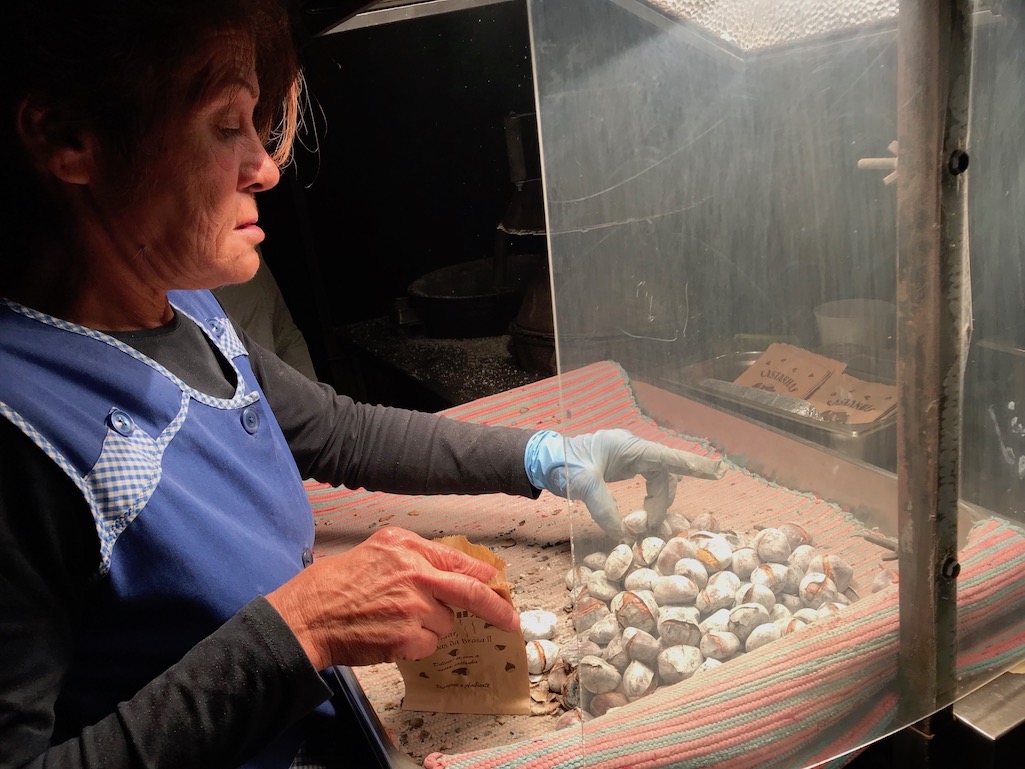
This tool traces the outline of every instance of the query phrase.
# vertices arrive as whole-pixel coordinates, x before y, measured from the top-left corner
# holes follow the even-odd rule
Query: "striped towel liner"
[[[576,729],[563,730],[538,739],[457,755],[432,754],[424,762],[426,769],[614,769],[654,767],[739,769],[804,766],[825,762],[893,730],[897,725],[898,588],[894,586],[865,598],[842,612],[724,665],[611,712]],[[962,557],[959,599],[959,677],[980,684],[1025,655],[1025,532],[1005,522],[990,519],[974,526]]]
[[[709,671],[573,729],[477,751],[448,755],[434,753],[425,760],[427,769],[547,769],[671,767],[778,768],[815,765],[842,766],[849,758],[834,759],[896,729],[897,591],[895,587],[862,599],[843,613]],[[539,500],[522,500],[503,495],[420,497],[341,489],[310,482],[306,483],[317,523],[317,553],[322,556],[358,542],[383,523],[399,524],[428,537],[457,531],[485,544],[510,535],[525,543],[570,540],[565,502],[545,493]],[[963,555],[959,583],[959,673],[966,686],[980,684],[1025,655],[1025,537],[1019,529],[995,520],[976,525]],[[576,433],[621,426],[640,436],[708,456],[722,456],[707,441],[666,431],[644,415],[634,398],[625,372],[617,364],[604,362],[447,410],[444,414],[465,421]],[[861,526],[832,503],[775,484],[724,459],[730,468],[723,480],[682,479],[673,509],[714,512],[739,531],[765,520],[795,520],[811,530],[819,547],[842,555],[860,573],[878,567],[881,550],[860,538]],[[644,495],[643,480],[616,483],[613,490],[622,508],[639,507]],[[516,528],[515,520],[530,519],[530,527]]]

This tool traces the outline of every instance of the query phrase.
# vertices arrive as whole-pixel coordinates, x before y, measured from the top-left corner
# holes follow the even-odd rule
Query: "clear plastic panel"
[[[1025,13],[994,18],[976,28],[977,41],[974,72],[970,198],[974,325],[966,385],[964,497],[989,509],[1025,522],[1025,378],[1025,317],[1022,312],[1025,307],[1025,220],[1025,165],[1020,130],[1025,113]]]
[[[682,478],[665,522],[645,520],[643,478],[613,484],[627,524],[629,554],[602,533],[579,504],[574,509],[575,616],[581,648],[592,653],[578,669],[586,718],[580,730],[583,765],[802,767],[825,762],[928,716],[1025,657],[1025,536],[1017,523],[1025,512],[1024,397],[1015,400],[1025,377],[1022,264],[1025,185],[1019,133],[1025,107],[1025,48],[1021,20],[979,4],[969,26],[985,39],[975,54],[969,204],[975,323],[965,379],[962,503],[959,507],[957,653],[939,626],[938,668],[948,654],[957,677],[926,698],[903,666],[901,615],[898,560],[898,475],[919,463],[913,453],[898,461],[900,398],[897,336],[912,306],[898,288],[898,11],[896,2],[609,0],[529,0],[565,433],[619,427],[677,448],[723,459],[728,469],[721,481]],[[950,323],[940,308],[933,322]]]

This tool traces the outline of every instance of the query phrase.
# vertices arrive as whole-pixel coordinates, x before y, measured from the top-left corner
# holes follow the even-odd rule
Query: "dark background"
[[[404,296],[411,281],[439,267],[493,255],[496,226],[511,197],[504,125],[506,115],[535,110],[525,2],[509,2],[319,37],[306,46],[305,69],[311,105],[305,142],[277,188],[262,196],[261,218],[268,234],[263,252],[309,345],[319,376],[350,395],[366,395],[359,371],[339,342],[338,329],[349,323],[389,315],[394,298]]]
[[[503,119],[535,108],[525,2],[518,1],[326,36],[307,46],[305,67],[311,99],[311,131],[278,188],[263,196],[262,218],[268,232],[264,253],[306,338],[321,378],[350,395],[406,405],[416,401],[407,393],[367,388],[362,371],[340,340],[339,329],[354,322],[386,316],[414,279],[439,267],[492,255],[496,225],[510,198]],[[1021,517],[1025,486],[1025,320],[1021,311],[1025,298],[1025,166],[1022,162],[1025,26],[1019,4],[1008,4],[1009,22],[977,29],[972,147],[972,246],[975,323],[966,398],[963,495],[999,512]],[[812,220],[813,227],[779,226],[789,212],[839,212],[864,221],[867,212],[850,210],[857,191],[877,190],[881,210],[890,210],[877,175],[852,171],[842,184],[780,185],[769,191],[752,188],[718,200],[722,238],[708,240],[704,251],[684,250],[694,233],[687,227],[659,235],[659,244],[687,254],[680,264],[695,272],[695,294],[708,300],[706,309],[691,312],[691,338],[764,329],[745,326],[745,311],[760,322],[769,314],[756,287],[774,279],[829,300],[837,285],[867,280],[877,286],[891,285],[893,253],[842,222]],[[860,78],[842,91],[843,101],[828,109],[817,102],[839,92],[828,78],[831,52],[818,60],[813,49],[803,77],[812,115],[828,114],[837,121],[836,136],[868,140],[856,148],[846,142],[819,148],[827,156],[810,158],[809,172],[828,171],[831,162],[850,170],[862,154],[880,154],[895,134],[891,70],[896,54],[882,41],[855,46],[879,77]],[[752,168],[802,168],[782,154],[791,137],[777,134],[760,146],[746,146]],[[787,62],[765,68],[749,82],[752,99],[766,88],[793,89]],[[759,236],[747,219],[753,203],[768,191],[777,197],[775,215]],[[648,101],[664,114],[665,104],[705,107],[718,94],[701,92],[699,79],[692,94]],[[688,82],[641,71],[624,80],[672,92]],[[851,767],[893,766],[890,744],[873,745]],[[798,334],[811,326],[811,319],[781,312],[777,332]],[[615,262],[606,270],[589,263],[584,276],[609,286]],[[667,169],[693,184],[676,184],[677,191],[708,188],[707,179],[686,177],[679,167]],[[731,273],[706,267],[720,254],[744,268]],[[779,102],[779,123],[799,132],[801,124],[786,113],[791,103]],[[617,111],[602,101],[595,110],[594,131],[604,130],[600,118]],[[958,761],[977,748],[963,734],[956,741]],[[582,135],[576,141],[614,149],[607,136]],[[654,275],[653,286],[678,287],[679,275]],[[737,98],[722,108],[743,118],[747,100]],[[678,159],[693,165],[722,153],[711,151]],[[637,100],[645,92],[631,86],[619,98]],[[620,109],[629,124],[637,121],[636,109]],[[667,127],[663,119],[647,126],[654,135]],[[625,39],[624,50],[647,41]],[[879,241],[891,243],[893,233],[883,232]],[[976,751],[981,766],[994,763]],[[660,258],[652,269],[673,264]],[[799,200],[812,189],[814,201]]]
[[[429,408],[445,405],[418,399],[409,382],[396,377],[393,388],[371,381],[341,331],[349,324],[387,316],[414,279],[440,267],[492,255],[496,227],[511,197],[504,128],[506,115],[535,111],[526,2],[516,1],[314,38],[305,48],[305,66],[311,103],[305,142],[277,188],[263,196],[262,219],[268,233],[264,253],[308,342],[320,377],[358,399]],[[686,312],[686,342],[704,352],[718,336],[771,330],[804,338],[815,328],[807,308],[842,294],[874,295],[893,287],[892,193],[875,175],[854,170],[861,154],[882,154],[893,136],[893,49],[882,39],[851,44],[849,56],[866,56],[865,76],[839,89],[829,70],[845,46],[801,53],[811,63],[797,72],[788,60],[744,68],[736,99],[699,90],[724,78],[674,78],[671,71],[629,70],[641,57],[601,55],[593,64],[599,98],[587,92],[554,95],[593,105],[593,116],[573,138],[578,155],[609,166],[643,161],[644,149],[701,111],[752,123],[744,109],[767,89],[791,94],[778,105],[775,123],[799,133],[802,125],[788,114],[796,101],[807,114],[835,120],[835,143],[815,147],[822,155],[799,162],[786,155],[794,137],[776,132],[761,144],[680,154],[664,167],[672,194],[655,204],[687,208],[681,195],[721,191],[703,219],[665,217],[657,230],[643,216],[617,240],[586,226],[558,238],[576,238],[556,277],[562,302],[605,309],[617,303],[567,300],[575,285],[566,271],[580,261],[581,296],[614,289],[643,268],[667,310]],[[1025,13],[1018,4],[1006,4],[1001,22],[977,28],[971,162],[974,325],[965,413],[965,495],[997,511],[1025,516],[1025,396],[1025,262],[1025,165],[1020,161],[1025,117]],[[716,174],[716,158],[750,152],[747,168],[763,169],[748,178],[775,179],[801,173],[823,176],[766,190]],[[684,349],[646,351],[632,337],[616,360],[643,353],[646,365],[689,360]],[[617,24],[622,51],[659,43],[657,29],[630,39],[643,26]],[[774,309],[763,287],[775,281],[809,300]],[[613,141],[616,115],[626,120],[620,130],[646,130],[643,144]],[[750,214],[767,194],[775,202],[772,218],[752,221]],[[694,248],[695,227],[716,229]],[[719,59],[702,63],[697,53],[693,66],[723,69]],[[554,175],[548,181],[556,190],[574,177]],[[678,301],[678,288],[690,281],[689,302]],[[634,195],[622,205],[641,205],[646,198]],[[871,236],[858,223],[875,220]],[[833,167],[847,169],[840,183]],[[545,126],[559,138],[561,125]],[[819,103],[840,93],[833,105]],[[555,209],[561,219],[574,213]]]

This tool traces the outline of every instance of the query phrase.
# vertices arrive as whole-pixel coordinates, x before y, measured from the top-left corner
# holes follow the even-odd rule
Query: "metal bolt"
[[[951,557],[942,564],[942,574],[945,578],[952,579],[956,578],[960,572],[960,564],[955,558]]]
[[[968,169],[969,163],[969,156],[964,150],[956,149],[952,153],[948,161],[948,169],[952,175],[959,175]]]

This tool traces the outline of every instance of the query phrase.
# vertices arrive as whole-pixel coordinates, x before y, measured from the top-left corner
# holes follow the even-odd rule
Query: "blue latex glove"
[[[527,475],[532,485],[560,496],[583,501],[596,523],[613,538],[621,538],[623,531],[619,507],[605,483],[629,479],[639,474],[645,476],[647,493],[644,503],[650,530],[660,526],[675,495],[677,474],[713,479],[721,478],[725,472],[722,462],[641,439],[622,429],[612,429],[568,438],[552,431],[542,431],[531,437],[526,448],[524,462]]]

